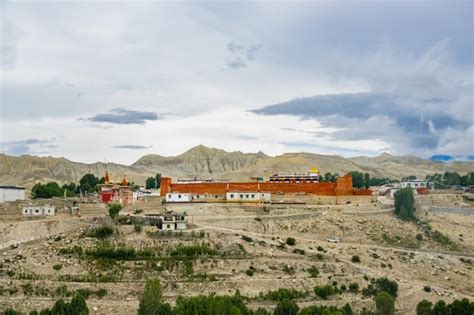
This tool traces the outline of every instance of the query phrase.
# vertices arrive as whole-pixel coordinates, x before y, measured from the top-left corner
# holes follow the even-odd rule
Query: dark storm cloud
[[[336,130],[328,134],[331,139],[355,141],[360,140],[383,140],[402,152],[421,150],[433,150],[438,147],[444,132],[455,130],[462,132],[466,131],[473,124],[468,120],[462,120],[446,113],[445,109],[450,107],[452,103],[457,102],[457,98],[441,97],[424,98],[413,95],[406,95],[387,93],[369,93],[339,94],[322,95],[295,99],[285,102],[267,106],[251,111],[260,115],[287,115],[300,117],[304,119],[315,119],[325,127],[333,128]],[[288,131],[307,132],[295,129]]]
[[[152,112],[140,111],[136,111],[128,110],[120,108],[116,108],[111,110],[110,109],[110,113],[102,114],[98,114],[92,117],[86,118],[86,120],[97,123],[121,124],[125,125],[132,124],[144,124],[148,121],[155,121],[160,119],[160,116],[156,113]]]
[[[139,150],[150,148],[151,146],[134,145],[115,145],[114,148],[122,149],[126,149]]]

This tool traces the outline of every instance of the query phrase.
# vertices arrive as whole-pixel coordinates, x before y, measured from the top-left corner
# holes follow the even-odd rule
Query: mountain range
[[[143,185],[147,177],[160,173],[164,176],[170,176],[175,180],[179,178],[224,179],[232,181],[248,181],[252,177],[267,176],[277,173],[306,173],[313,165],[320,170],[321,174],[330,173],[346,174],[351,171],[357,171],[370,174],[376,177],[386,177],[397,179],[410,175],[415,175],[420,178],[424,178],[427,174],[442,173],[446,171],[463,174],[474,171],[474,161],[455,161],[447,163],[425,159],[410,155],[404,156],[395,156],[385,153],[376,157],[367,157],[363,156],[348,158],[337,155],[325,155],[310,153],[287,153],[272,157],[261,152],[255,153],[229,152],[219,149],[199,145],[177,156],[168,157],[155,154],[145,155],[131,165],[123,165],[112,163],[105,164],[101,162],[90,164],[74,162],[64,158],[30,156],[32,155],[12,156],[0,154],[0,185],[20,185],[29,188],[37,182],[56,181],[60,183],[78,182],[84,174],[91,173],[99,177],[104,176],[107,169],[112,181],[120,181],[124,174],[130,181]]]

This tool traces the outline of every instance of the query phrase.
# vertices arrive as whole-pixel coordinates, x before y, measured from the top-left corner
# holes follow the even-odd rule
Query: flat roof
[[[10,185],[0,185],[0,189],[12,189],[25,190],[25,187],[21,187]]]

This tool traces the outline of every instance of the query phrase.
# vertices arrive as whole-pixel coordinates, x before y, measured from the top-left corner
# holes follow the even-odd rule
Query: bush
[[[416,234],[416,238],[418,241],[422,241],[423,239],[423,235],[421,233],[417,233],[419,234]]]
[[[250,243],[254,241],[253,240],[252,238],[245,235],[243,235],[241,236],[243,240]]]
[[[401,219],[406,221],[411,220],[415,218],[414,213],[414,198],[413,191],[411,187],[406,187],[399,190],[394,194],[395,204],[395,214]]]
[[[122,209],[122,205],[118,203],[114,203],[110,205],[109,206],[109,210],[108,208],[109,215],[112,219],[116,219],[117,218],[119,213]]]
[[[423,289],[424,291],[429,293],[430,292],[432,291],[430,286],[424,286]]]
[[[314,293],[318,296],[324,300],[327,300],[328,297],[334,294],[338,293],[338,289],[331,285],[324,285],[322,286],[315,286],[314,289]]]
[[[356,263],[360,263],[360,257],[357,255],[353,255],[351,259],[352,262]]]
[[[296,272],[295,271],[294,267],[293,267],[289,265],[284,265],[283,270],[285,272],[290,275],[292,275]]]
[[[262,294],[262,298],[265,300],[275,301],[292,300],[308,296],[306,292],[301,292],[294,289],[292,289],[280,288],[280,289],[273,291],[269,291],[263,295]]]
[[[52,266],[53,269],[57,271],[58,271],[62,269],[62,264],[56,264]]]
[[[416,309],[416,314],[419,315],[432,315],[432,306],[433,304],[429,301],[425,299],[424,299],[418,303]]]
[[[92,237],[102,239],[109,237],[114,233],[114,229],[112,227],[105,225],[95,228],[85,235],[89,236],[87,237]]]
[[[378,315],[394,315],[395,313],[395,300],[393,296],[386,292],[381,292],[377,294],[375,301],[376,306],[376,310],[375,314]]]
[[[294,315],[298,314],[299,308],[297,304],[294,301],[290,300],[285,300],[279,302],[273,313],[273,315]]]
[[[348,287],[350,292],[358,292],[359,288],[359,284],[355,282],[351,283],[350,283]]]
[[[168,304],[164,304],[162,298],[162,292],[161,285],[159,279],[151,279],[146,282],[143,294],[139,297],[139,304],[138,315],[168,314],[171,314],[171,308]]]
[[[439,300],[432,309],[432,303],[426,300],[423,300],[418,303],[416,310],[418,315],[426,315],[443,314],[470,315],[474,314],[474,303],[465,298],[461,300],[454,300],[451,304],[447,304],[443,300]]]
[[[369,284],[368,287],[362,290],[362,294],[365,296],[375,296],[379,294],[377,293],[385,292],[389,294],[396,299],[398,291],[398,286],[397,282],[387,279],[389,278],[383,277],[385,278],[379,278],[375,280],[373,284]]]
[[[135,224],[134,226],[134,230],[136,233],[140,233],[142,231],[142,227],[143,228],[141,224]]]
[[[317,249],[317,250],[321,252],[325,252],[325,250],[322,246],[318,246]]]
[[[247,275],[249,276],[253,276],[254,274],[254,269],[248,269],[246,272]]]
[[[286,244],[290,246],[294,246],[296,243],[296,242],[295,238],[291,237],[288,237],[286,240]]]
[[[317,267],[313,266],[311,267],[307,270],[312,278],[317,277],[319,274],[319,269]]]

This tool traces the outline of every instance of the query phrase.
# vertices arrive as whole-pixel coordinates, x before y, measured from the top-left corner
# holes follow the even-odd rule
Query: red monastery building
[[[367,189],[355,190],[352,185],[352,178],[349,174],[338,178],[335,182],[299,181],[295,181],[285,182],[281,181],[261,182],[211,182],[173,183],[170,177],[162,177],[160,189],[160,195],[164,196],[169,193],[209,194],[224,195],[228,192],[265,192],[275,194],[296,194],[301,193],[326,196],[337,196],[360,195],[371,196],[371,191]]]
[[[104,179],[104,184],[98,185],[99,189],[100,200],[104,203],[116,202],[124,204],[128,204],[132,203],[133,199],[133,192],[132,188],[129,184],[125,176],[122,179],[121,183],[114,183],[110,182],[110,179],[107,170]]]

